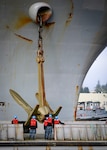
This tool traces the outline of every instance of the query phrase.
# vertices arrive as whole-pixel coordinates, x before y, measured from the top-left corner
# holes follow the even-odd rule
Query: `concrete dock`
[[[19,147],[26,146],[24,147],[29,146],[40,146],[38,147],[49,146],[53,147],[60,146],[65,146],[63,147],[70,146],[107,146],[107,141],[61,141],[49,140],[39,139],[35,139],[37,140],[32,140],[16,141],[0,141],[0,148],[1,146],[6,147],[10,147],[8,146],[12,147],[17,146]]]

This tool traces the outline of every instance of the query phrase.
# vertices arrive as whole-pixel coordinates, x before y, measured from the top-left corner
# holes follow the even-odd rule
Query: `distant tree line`
[[[97,93],[107,93],[107,82],[105,85],[101,85],[100,82],[101,81],[98,81],[96,86],[95,87],[94,91]],[[88,87],[83,87],[85,88],[82,87],[80,91],[80,93],[90,93],[90,91]]]

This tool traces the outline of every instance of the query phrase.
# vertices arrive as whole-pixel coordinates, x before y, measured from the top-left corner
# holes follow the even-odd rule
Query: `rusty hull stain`
[[[23,15],[21,14],[18,18],[16,22],[15,23],[14,28],[17,30],[21,28],[30,22],[32,22],[31,18],[25,15]],[[25,37],[16,33],[14,33],[16,36],[29,42],[34,42],[32,40]],[[46,22],[45,27],[48,28],[54,25],[56,23],[54,22],[49,22],[51,23],[47,23]],[[9,26],[8,25],[5,27],[9,29]]]
[[[93,147],[91,146],[89,146],[89,150],[93,150]]]
[[[25,37],[16,33],[14,33],[16,36],[20,38],[29,42],[34,42],[32,40]]]
[[[51,147],[50,146],[46,146],[46,150],[51,150]]]
[[[82,146],[78,146],[78,150],[83,150],[83,147]],[[93,147],[90,146],[88,150],[93,150]]]
[[[16,33],[14,33],[16,36],[20,38],[29,42],[33,42],[34,41],[23,36]],[[6,28],[9,29],[13,32],[10,28],[9,25],[6,25]]]
[[[78,97],[79,86],[77,84],[76,89],[76,93]]]
[[[45,26],[46,27],[48,28],[54,25],[56,23],[54,22],[48,22],[50,23],[46,23]]]
[[[82,146],[78,146],[78,150],[83,150],[83,147]]]
[[[79,86],[77,84],[76,89],[76,98],[78,96]],[[76,120],[76,117],[77,105],[74,110],[74,120]]]
[[[73,14],[72,16],[72,13],[69,13],[68,19],[66,20],[66,24],[69,24],[71,22]]]
[[[15,29],[19,29],[24,26],[30,22],[31,22],[33,21],[29,18],[31,17],[26,16],[21,14],[16,22],[14,26]]]
[[[74,6],[72,0],[71,2],[71,12],[70,12],[66,21],[66,25],[70,25],[69,24],[71,21],[73,16],[73,12]]]
[[[7,24],[6,27],[7,29],[11,29],[10,28]]]

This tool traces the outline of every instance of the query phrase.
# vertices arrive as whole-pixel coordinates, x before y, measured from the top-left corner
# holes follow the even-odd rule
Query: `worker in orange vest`
[[[54,122],[54,126],[56,124],[63,124],[64,126],[64,123],[59,120],[58,117],[59,116],[55,116]]]
[[[52,137],[52,133],[53,123],[53,119],[51,114],[49,114],[49,116],[47,120],[47,139],[50,139],[51,141]]]
[[[36,137],[36,133],[37,123],[36,116],[32,116],[31,120],[30,121],[30,129],[29,127],[30,133],[30,139],[35,139]]]
[[[44,121],[44,125],[45,135],[45,139],[48,139],[47,129],[48,121],[48,117],[46,117],[46,119]]]
[[[18,120],[16,115],[15,115],[12,121],[12,124],[18,124],[19,121]]]

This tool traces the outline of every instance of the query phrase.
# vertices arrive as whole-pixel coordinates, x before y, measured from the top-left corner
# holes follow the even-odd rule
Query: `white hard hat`
[[[58,119],[58,116],[55,116],[55,119]]]
[[[49,114],[49,117],[52,117],[52,114]]]
[[[35,117],[33,114],[32,119],[36,119],[36,115]]]
[[[14,114],[14,118],[17,118],[16,114],[15,116]]]

